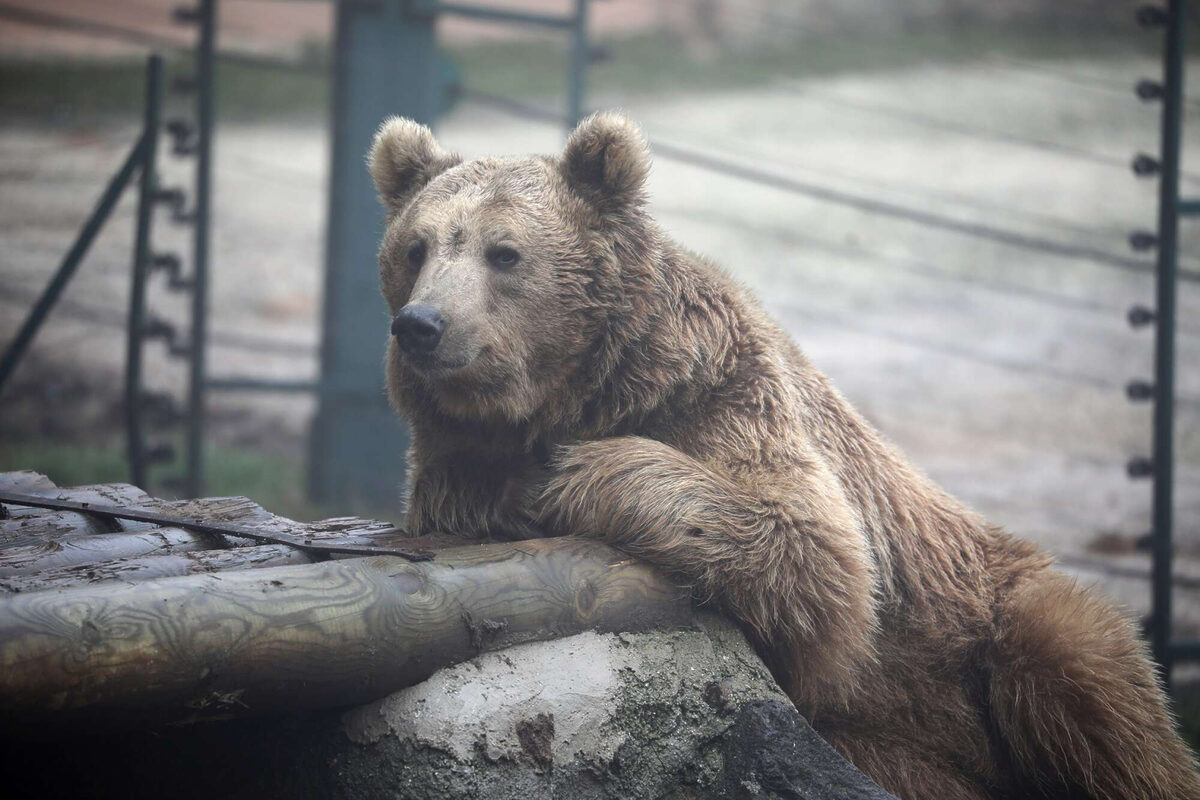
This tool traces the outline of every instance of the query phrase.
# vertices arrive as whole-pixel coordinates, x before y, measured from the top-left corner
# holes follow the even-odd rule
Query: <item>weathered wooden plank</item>
[[[16,575],[0,578],[0,592],[12,593],[60,589],[111,582],[132,583],[178,576],[312,563],[314,559],[305,552],[286,545],[265,545],[221,550],[206,550],[111,560],[102,562],[52,568],[29,574]]]
[[[76,534],[95,534],[147,530],[155,527],[144,523],[106,520],[70,511],[54,511],[23,506],[3,504],[5,512],[0,518],[0,546],[11,544],[23,544]],[[47,487],[34,480],[34,489],[25,493],[80,502],[138,507],[157,502],[141,489],[130,484],[116,483],[64,488],[51,484]],[[0,490],[18,492],[16,488],[0,485]],[[14,473],[19,476],[38,475],[35,473]]]
[[[39,541],[35,544],[0,548],[0,579],[54,572],[42,581],[0,581],[0,589],[27,591],[37,585],[61,587],[104,580],[110,575],[126,580],[170,576],[195,571],[209,572],[224,568],[239,569],[271,563],[258,558],[206,559],[195,563],[195,569],[179,571],[185,562],[170,558],[154,563],[153,557],[258,544],[247,538],[172,527],[160,527],[141,533],[74,535]],[[272,517],[248,527],[259,533],[288,534],[308,542],[379,547],[407,547],[408,542],[389,535],[386,544],[371,534],[394,533],[396,529],[388,523],[349,517],[334,518],[313,523],[298,523],[282,517]],[[184,518],[199,517],[207,522],[228,520],[230,516],[255,514],[259,508],[243,498],[228,498],[192,502]],[[307,563],[321,558],[298,559],[289,557],[276,560],[280,563]],[[119,563],[129,559],[138,559],[138,565]]]
[[[46,570],[103,563],[110,560],[158,554],[162,555],[226,547],[220,538],[177,528],[156,528],[140,533],[74,535],[45,541],[38,544],[8,547],[0,551],[0,578],[35,574]]]
[[[13,519],[0,521],[0,555],[12,548],[29,547],[67,538],[122,532],[144,532],[158,530],[158,526],[149,523],[124,520],[109,520],[73,511],[54,511],[13,504],[4,504],[12,513]],[[217,522],[293,525],[297,523],[270,514],[257,504],[243,497],[209,498],[181,501],[162,501],[151,498],[134,487],[135,491],[124,506],[188,517],[199,517]],[[79,487],[68,489],[57,489],[51,497],[79,502],[89,502],[107,505],[109,501],[100,499],[105,496],[94,491],[95,487]],[[127,552],[114,552],[113,558],[131,554]]]
[[[296,548],[281,544],[236,547],[225,550],[207,550],[106,560],[98,563],[73,564],[0,578],[0,593],[26,592],[68,588],[117,581],[128,583],[192,574],[220,572],[309,563],[322,560]],[[322,522],[308,533],[312,538],[364,546],[399,547],[421,551],[443,549],[469,544],[469,540],[448,536],[409,538],[401,534],[372,532],[378,528],[392,530],[390,523],[374,522],[345,517],[357,526],[343,532],[321,530]],[[334,554],[332,558],[347,558]]]
[[[69,730],[118,722],[184,722],[290,709],[330,707],[363,702],[420,681],[442,666],[462,661],[481,650],[570,634],[584,629],[633,630],[686,622],[691,617],[687,593],[648,567],[598,542],[570,538],[460,547],[439,553],[434,561],[417,563],[394,557],[358,558],[287,567],[179,577],[153,581],[11,595],[0,600],[0,729],[19,735],[50,729]]]

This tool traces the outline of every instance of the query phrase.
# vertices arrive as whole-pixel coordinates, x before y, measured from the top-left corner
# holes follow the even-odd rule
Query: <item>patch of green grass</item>
[[[305,465],[298,460],[248,449],[210,446],[206,451],[204,495],[209,496],[247,496],[272,513],[299,520],[308,520],[348,513],[346,509],[325,508],[310,502],[305,496],[306,482]],[[130,476],[122,445],[118,443],[78,444],[34,440],[19,442],[0,442],[0,471],[30,470],[44,474],[60,486],[67,486],[128,481]],[[160,483],[170,472],[165,468],[153,470],[150,494],[168,498],[174,495]]]
[[[596,41],[596,46],[608,56],[589,70],[588,88],[593,97],[615,92],[630,95],[757,86],[778,79],[897,69],[933,62],[962,63],[990,54],[1018,58],[1061,59],[1084,57],[1089,59],[1157,53],[1157,39],[1138,35],[1136,30],[1095,28],[964,26],[884,33],[808,37],[722,53],[710,59],[693,59],[673,37],[660,33]],[[0,61],[0,107],[56,115],[136,114],[142,103],[142,61],[7,61]],[[223,117],[258,118],[298,113],[327,114],[330,101],[330,79],[320,68],[329,61],[328,53],[313,45],[301,71],[229,61],[218,62],[216,92],[219,112]],[[504,41],[452,46],[448,50],[467,89],[521,98],[559,97],[565,92],[567,75],[566,37],[560,40]],[[172,75],[189,71],[188,61],[174,58],[168,65]]]
[[[140,60],[68,61],[0,60],[0,106],[37,114],[49,114],[60,117],[140,114],[143,102],[144,62]],[[216,69],[216,93],[219,113],[226,117],[266,117],[301,112],[323,111],[328,107],[330,79],[324,74],[232,62],[219,62]],[[184,60],[170,60],[167,67],[168,76],[188,74],[191,70]],[[185,100],[177,95],[167,97],[168,107],[175,107]]]
[[[44,474],[57,484],[63,486],[119,482],[128,481],[128,466],[123,453],[116,447],[56,444],[31,441],[27,442],[0,442],[0,471],[30,470]]]

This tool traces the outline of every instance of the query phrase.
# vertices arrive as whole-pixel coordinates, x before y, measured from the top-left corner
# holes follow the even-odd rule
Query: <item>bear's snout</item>
[[[402,308],[393,319],[391,325],[391,332],[402,349],[410,355],[427,356],[435,350],[447,325],[440,313],[430,305],[414,305],[410,304]]]

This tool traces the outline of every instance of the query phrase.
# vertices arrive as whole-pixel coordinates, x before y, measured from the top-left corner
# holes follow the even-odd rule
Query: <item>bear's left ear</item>
[[[368,166],[381,200],[391,218],[400,213],[415,194],[440,173],[460,163],[460,156],[441,150],[428,127],[405,118],[393,117],[385,121],[377,132],[368,156]]]
[[[644,198],[643,188],[650,169],[649,149],[644,135],[638,126],[622,114],[614,112],[599,112],[582,121],[569,137],[562,160],[562,172],[568,184],[587,199],[608,210],[640,204]]]

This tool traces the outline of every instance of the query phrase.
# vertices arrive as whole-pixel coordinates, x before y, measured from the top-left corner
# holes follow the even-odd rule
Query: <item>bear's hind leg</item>
[[[875,729],[868,733],[851,732],[846,730],[829,730],[819,727],[820,734],[848,760],[882,787],[903,800],[994,800],[994,794],[965,775],[963,769],[947,760],[939,759],[926,749],[918,747],[913,740]],[[897,731],[904,727],[898,724]]]
[[[1106,602],[1064,575],[1048,572],[1024,583],[1002,604],[997,617],[998,630],[990,687],[990,704],[998,727],[1010,750],[1017,770],[1051,792],[1079,787],[1098,800],[1194,800],[1200,797],[1200,780],[1191,754],[1175,731],[1145,648],[1131,624]]]

